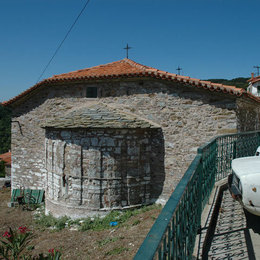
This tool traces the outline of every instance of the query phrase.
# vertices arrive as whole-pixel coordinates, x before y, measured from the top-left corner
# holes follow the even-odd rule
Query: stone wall
[[[159,179],[161,183],[155,183],[157,172],[153,172],[152,164],[155,159],[151,155],[157,130],[153,129],[96,129],[58,130],[46,129],[46,167],[47,171],[46,204],[46,210],[50,212],[57,217],[65,214],[75,218],[82,217],[87,215],[100,214],[108,210],[128,208],[148,204],[157,199],[152,197],[155,193],[152,191],[154,186],[160,186],[162,190],[163,176]],[[69,210],[77,207],[77,211]],[[161,139],[156,141],[161,143]]]
[[[45,130],[40,127],[40,123],[48,118],[61,115],[74,106],[72,101],[85,95],[84,87],[80,86],[73,88],[66,86],[62,87],[58,86],[56,87],[47,87],[41,90],[28,99],[19,101],[13,108],[11,149],[12,151],[12,188],[17,188],[21,187],[35,189],[45,189],[46,179],[45,158],[44,150]],[[65,107],[62,102],[68,98],[69,100]],[[70,96],[75,97],[70,99]]]
[[[11,176],[11,166],[9,165],[5,165],[5,170],[6,176]]]
[[[259,130],[260,128],[260,104],[254,101],[250,101],[244,98],[237,100],[237,109],[238,127],[238,131],[241,132]]]
[[[197,148],[215,136],[225,134],[237,132],[236,99],[229,95],[224,95],[199,89],[189,86],[166,84],[160,81],[155,82],[149,81],[145,81],[138,84],[134,83],[124,82],[120,83],[120,91],[126,90],[129,95],[118,96],[113,93],[113,86],[105,88],[104,92],[107,96],[103,102],[119,107],[124,111],[135,113],[142,117],[161,125],[165,143],[165,180],[163,192],[160,202],[164,203],[176,186],[197,153]]]
[[[154,177],[159,182],[164,182],[162,194],[160,187],[154,187],[154,192],[161,193],[158,202],[165,202],[183,175],[196,153],[198,147],[215,136],[222,134],[233,133],[237,132],[236,98],[228,94],[221,94],[194,87],[154,80],[135,80],[130,81],[115,81],[84,84],[64,85],[44,87],[30,98],[15,104],[13,121],[19,121],[12,123],[12,157],[13,163],[12,168],[13,188],[22,185],[28,188],[36,188],[45,189],[46,185],[45,148],[45,132],[39,125],[46,119],[56,118],[75,109],[95,102],[106,103],[125,112],[130,112],[160,125],[162,130],[160,136],[161,144],[155,138],[154,148],[151,152],[152,156],[157,156],[158,160],[153,162],[154,172],[164,173]],[[97,86],[99,98],[95,99],[86,98],[86,85]]]

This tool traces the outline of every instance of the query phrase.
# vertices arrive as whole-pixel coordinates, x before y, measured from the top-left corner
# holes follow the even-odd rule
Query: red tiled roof
[[[256,77],[251,78],[247,81],[249,82],[253,83],[252,84],[256,82],[260,81],[260,76],[258,76]]]
[[[62,74],[51,77],[42,81],[8,101],[1,103],[6,106],[10,105],[35,90],[41,87],[55,83],[62,82],[76,82],[81,81],[110,79],[121,78],[131,78],[142,77],[155,78],[170,81],[180,82],[186,85],[193,85],[199,88],[203,88],[207,90],[226,93],[233,95],[240,96],[247,93],[244,89],[233,86],[224,85],[210,82],[211,81],[203,81],[198,79],[192,78],[186,76],[182,76],[139,64],[129,59],[124,59],[118,61],[106,64]],[[256,100],[260,103],[260,98]]]
[[[1,154],[0,157],[0,161],[4,161],[6,164],[7,165],[11,165],[11,152],[6,152],[8,153]]]

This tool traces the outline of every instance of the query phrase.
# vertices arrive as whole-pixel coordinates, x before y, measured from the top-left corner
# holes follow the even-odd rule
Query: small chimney
[[[252,71],[251,75],[251,79],[255,78],[254,77],[254,73]]]

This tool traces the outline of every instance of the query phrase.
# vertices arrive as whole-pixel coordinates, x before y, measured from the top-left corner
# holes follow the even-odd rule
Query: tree
[[[5,177],[5,173],[6,175],[5,170],[5,163],[2,161],[0,161],[0,177]]]
[[[4,153],[9,151],[11,146],[11,110],[7,108],[0,105],[0,154]]]
[[[208,81],[210,81],[214,83],[218,83],[222,84],[227,85],[235,86],[239,88],[244,88],[245,90],[248,86],[248,82],[249,78],[238,77],[240,78],[235,78],[230,80],[224,79],[208,79]]]

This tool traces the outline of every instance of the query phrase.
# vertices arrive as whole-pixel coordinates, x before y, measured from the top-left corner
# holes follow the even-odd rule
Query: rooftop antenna
[[[126,57],[128,60],[128,50],[132,48],[133,47],[128,46],[128,43],[124,49],[126,50]]]
[[[179,65],[177,69],[175,69],[179,72],[176,74],[181,75],[180,72],[182,69],[182,67],[181,69]]]
[[[257,76],[259,76],[259,72],[260,66],[255,66],[253,67],[257,69]]]

